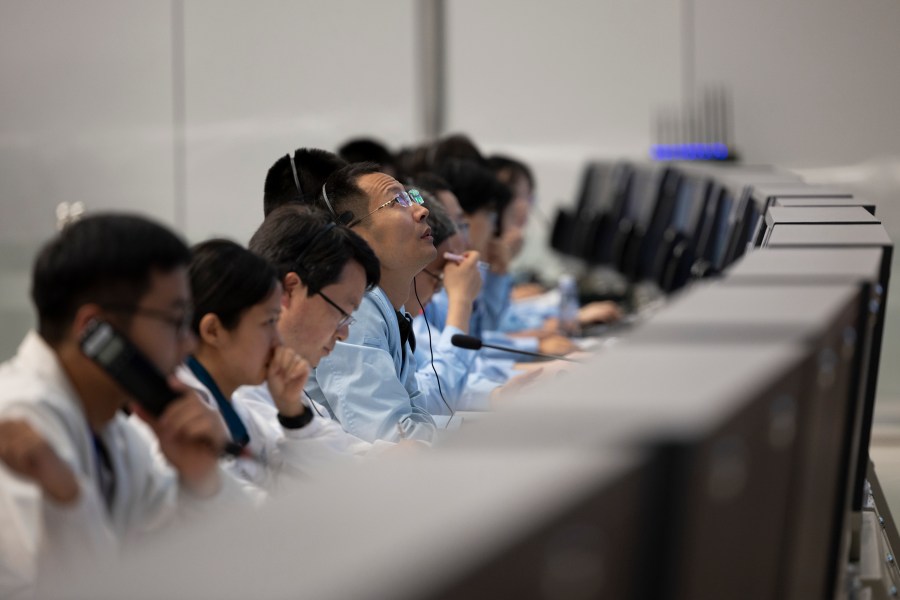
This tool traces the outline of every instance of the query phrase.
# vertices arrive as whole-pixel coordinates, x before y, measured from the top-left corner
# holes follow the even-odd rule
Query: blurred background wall
[[[83,201],[89,211],[114,208],[140,211],[174,225],[193,242],[219,234],[245,243],[262,218],[261,197],[265,171],[278,156],[303,145],[332,149],[350,137],[366,133],[395,148],[422,140],[427,131],[424,69],[428,43],[423,9],[436,0],[332,1],[292,0],[4,0],[0,5],[0,327],[0,355],[9,357],[33,319],[27,297],[28,273],[35,249],[54,232],[57,203]],[[727,86],[733,98],[735,144],[745,161],[798,169],[812,179],[838,182],[873,196],[893,239],[900,240],[900,213],[894,200],[900,185],[900,70],[900,3],[892,0],[811,0],[742,2],[738,0],[561,0],[551,3],[538,0],[445,1],[444,132],[468,132],[486,152],[507,151],[532,163],[538,178],[538,212],[532,220],[530,248],[523,260],[538,269],[548,262],[543,243],[547,221],[559,204],[572,202],[580,169],[588,158],[645,158],[653,140],[654,120],[660,110],[688,100],[710,84]],[[890,365],[900,354],[896,298],[890,302],[881,386],[885,396],[900,398],[900,377]]]

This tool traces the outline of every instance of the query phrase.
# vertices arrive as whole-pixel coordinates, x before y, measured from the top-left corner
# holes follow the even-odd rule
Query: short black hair
[[[439,167],[449,160],[464,160],[476,163],[480,166],[487,166],[486,160],[472,139],[466,135],[461,133],[446,136],[435,143],[432,149],[432,154],[431,163],[433,167]]]
[[[438,172],[441,166],[449,160],[468,160],[486,168],[487,163],[485,158],[472,140],[464,134],[452,134],[435,141],[416,146],[403,148],[398,152],[395,160],[399,173],[405,178],[424,171]]]
[[[487,159],[487,163],[488,167],[502,183],[508,186],[512,186],[517,179],[524,178],[531,190],[535,190],[535,182],[533,174],[531,170],[524,162],[505,155],[493,155]]]
[[[129,214],[106,213],[92,215],[70,224],[43,246],[35,261],[32,276],[31,296],[37,311],[39,333],[51,347],[63,341],[78,309],[86,304],[135,306],[150,289],[152,272],[167,273],[190,262],[190,252],[183,240],[167,228],[144,217]]]
[[[396,173],[396,164],[394,156],[386,146],[377,140],[370,138],[355,138],[343,144],[338,150],[338,155],[348,163],[365,162],[371,162],[377,164],[382,167],[387,167],[393,169]]]
[[[278,206],[292,202],[313,205],[323,184],[329,175],[347,164],[343,159],[328,151],[314,148],[299,148],[292,154],[283,155],[269,168],[264,185],[264,215],[267,215]],[[290,166],[293,157],[294,169]],[[297,179],[293,178],[296,169]]]
[[[440,168],[439,173],[449,184],[453,192],[457,197],[461,207],[466,214],[473,214],[481,210],[495,210],[499,216],[511,199],[511,193],[508,187],[499,182],[489,170],[470,161],[465,160],[451,159],[444,163]]]
[[[367,194],[358,184],[358,179],[362,176],[381,172],[380,168],[376,163],[364,162],[362,163],[352,163],[332,173],[323,185],[319,198],[319,208],[327,212],[336,222],[347,224],[362,216],[368,211],[369,201]]]
[[[433,194],[437,194],[443,191],[452,191],[450,184],[443,178],[433,172],[425,171],[421,171],[410,178],[409,183],[416,186],[421,190],[425,190]]]
[[[249,241],[250,250],[264,258],[274,267],[277,276],[281,281],[289,272],[295,272],[307,287],[308,295],[312,295],[338,280],[346,264],[351,260],[358,262],[365,270],[367,290],[379,284],[380,278],[380,264],[376,256],[365,240],[345,226],[334,223],[330,216],[319,210],[301,205],[287,205],[275,209],[265,220]]]
[[[192,256],[189,271],[194,310],[191,326],[195,334],[199,334],[200,321],[204,315],[211,313],[216,315],[227,330],[235,329],[246,310],[266,299],[272,293],[278,281],[275,270],[265,259],[228,239],[212,239],[191,247]]]
[[[447,213],[442,203],[435,198],[430,192],[424,189],[411,186],[407,186],[407,190],[413,189],[417,189],[422,197],[424,205],[429,211],[426,221],[431,230],[434,246],[437,247],[457,232],[456,225]]]

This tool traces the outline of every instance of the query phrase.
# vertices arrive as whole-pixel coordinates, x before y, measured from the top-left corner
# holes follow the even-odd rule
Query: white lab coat
[[[78,500],[74,504],[61,506],[43,497],[38,486],[19,478],[0,463],[0,597],[27,597],[32,594],[39,575],[52,572],[76,574],[79,561],[113,559],[130,544],[137,542],[199,500],[186,493],[180,493],[175,470],[156,459],[147,442],[123,414],[117,414],[98,435],[107,447],[115,479],[115,492],[109,512],[98,488],[98,462],[90,430],[77,395],[53,351],[36,332],[28,332],[15,357],[0,366],[0,419],[19,418],[27,420],[49,443],[75,474],[80,488]],[[233,499],[242,493],[225,476],[219,497]]]
[[[334,420],[316,414],[306,426],[298,429],[285,429],[278,420],[277,411],[266,384],[258,386],[245,386],[238,389],[231,399],[232,406],[247,430],[250,440],[248,448],[254,458],[223,458],[225,467],[237,477],[269,491],[278,490],[284,476],[312,476],[353,461],[353,457],[374,453],[394,445],[383,442],[374,445],[349,434]],[[206,403],[218,410],[216,401],[211,391],[184,365],[176,371],[179,379],[197,392]],[[318,413],[327,414],[319,407]]]

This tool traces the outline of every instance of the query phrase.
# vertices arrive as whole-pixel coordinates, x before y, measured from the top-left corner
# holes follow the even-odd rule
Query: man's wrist
[[[298,415],[288,416],[279,411],[277,418],[282,427],[286,429],[299,429],[304,427],[312,421],[313,417],[313,412],[307,409],[301,404],[303,411]]]

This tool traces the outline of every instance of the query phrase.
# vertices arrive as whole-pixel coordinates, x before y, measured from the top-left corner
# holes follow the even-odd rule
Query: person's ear
[[[306,285],[295,272],[290,272],[285,275],[282,283],[283,287],[282,300],[282,307],[286,307],[290,305],[291,299],[296,297],[296,301],[306,297],[308,289]]]
[[[80,339],[85,329],[92,320],[97,319],[103,319],[103,310],[99,305],[92,303],[81,305],[77,310],[70,330],[76,340]]]
[[[219,318],[215,313],[207,313],[200,319],[198,337],[200,342],[217,348],[223,341],[226,330]]]

